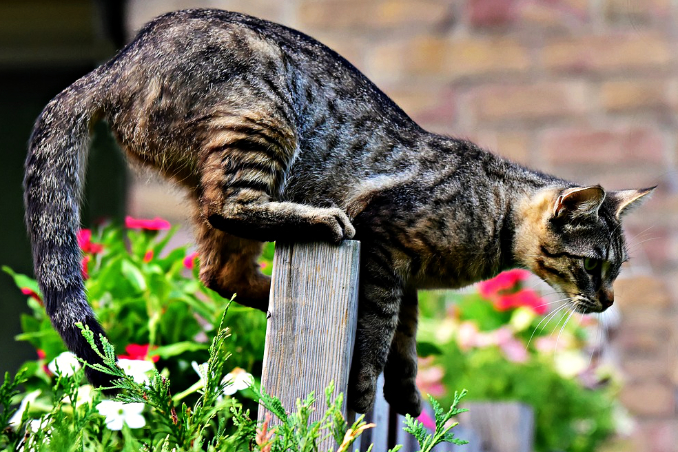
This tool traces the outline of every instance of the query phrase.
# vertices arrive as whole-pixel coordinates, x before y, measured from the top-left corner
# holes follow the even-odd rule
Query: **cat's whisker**
[[[647,242],[659,239],[661,239],[661,237],[654,236],[656,237],[651,237],[641,241],[630,244],[628,252],[631,253],[638,249],[640,245]]]
[[[573,309],[571,309],[570,312],[562,326],[557,337],[554,350],[554,357],[557,352],[559,341],[560,338],[564,329],[572,316],[576,311]]]
[[[544,316],[533,330],[531,335],[526,345],[526,350],[528,350],[531,342],[536,332],[539,328],[539,327],[546,319],[550,317],[553,318],[558,311],[564,308],[567,304],[565,303],[561,306],[560,306],[555,310],[550,312],[545,316]]]
[[[647,232],[648,232],[657,225],[655,224],[653,224],[648,227],[644,229],[644,230],[628,238],[627,241],[630,242]]]
[[[543,307],[555,304],[561,302],[566,301],[568,302],[572,300],[571,297],[566,297],[568,298],[565,298],[553,301],[548,302],[535,306],[537,308]]]

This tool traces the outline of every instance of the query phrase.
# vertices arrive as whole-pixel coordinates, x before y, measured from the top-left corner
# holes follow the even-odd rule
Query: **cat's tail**
[[[46,309],[53,325],[71,351],[90,364],[101,363],[101,359],[86,341],[76,323],[80,322],[94,332],[97,345],[103,331],[87,301],[81,264],[82,256],[77,237],[80,226],[80,197],[84,180],[86,157],[88,152],[90,123],[104,108],[102,93],[105,85],[102,80],[102,67],[78,80],[55,97],[44,109],[37,120],[29,142],[29,149],[25,167],[24,187],[25,217],[32,247],[35,275],[42,293]],[[89,380],[96,386],[109,386],[111,380],[109,375],[87,368],[86,373]]]

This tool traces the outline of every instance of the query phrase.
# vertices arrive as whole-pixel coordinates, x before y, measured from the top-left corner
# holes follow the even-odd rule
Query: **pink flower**
[[[83,279],[85,279],[85,280],[89,278],[88,267],[89,261],[90,263],[91,257],[87,255],[82,258],[81,264]]]
[[[147,263],[149,262],[153,259],[154,255],[154,251],[152,250],[148,250],[145,254],[143,258],[143,262]]]
[[[468,350],[477,346],[478,342],[479,342],[478,337],[481,334],[478,329],[475,323],[471,322],[463,322],[459,327],[457,333],[457,342],[461,350],[464,351]]]
[[[516,284],[528,278],[530,274],[527,270],[517,269],[513,269],[502,273],[497,276],[496,277],[478,284],[478,288],[481,295],[486,298],[492,298],[501,292],[513,289]]]
[[[444,374],[442,367],[438,366],[431,366],[431,367],[420,369],[417,374],[416,379],[416,386],[424,393],[429,394],[435,397],[439,397],[445,394],[445,389],[442,383],[442,379]]]
[[[170,229],[171,227],[170,223],[166,220],[157,217],[153,219],[137,219],[127,216],[125,220],[125,226],[130,229],[142,229],[151,231],[164,230]]]
[[[46,359],[46,355],[45,351],[41,349],[37,349],[38,360],[42,362],[42,368],[45,373],[49,376],[53,375],[52,374],[47,364],[47,363],[43,361]]]
[[[529,289],[522,289],[521,291],[500,296],[494,300],[495,307],[500,311],[502,311],[523,306],[531,308],[536,314],[541,315],[545,314],[548,310],[547,303],[535,292]]]
[[[436,427],[435,420],[424,410],[417,419],[428,429],[434,431],[435,431]]]
[[[199,256],[197,252],[193,252],[185,257],[183,261],[183,263],[184,267],[190,270],[192,270],[193,269],[195,265],[195,261],[198,257]]]
[[[506,327],[502,327],[494,332],[494,338],[497,344],[500,348],[505,356],[509,361],[522,363],[527,361],[529,356],[526,348],[524,344],[513,336],[513,334],[510,329]]]
[[[527,270],[517,269],[505,272],[492,279],[479,283],[478,287],[480,295],[492,302],[497,310],[504,311],[523,306],[531,308],[537,315],[544,315],[547,311],[547,304],[537,293],[530,289],[524,289],[520,288],[521,283],[531,274]]]
[[[103,244],[93,243],[91,240],[91,229],[81,229],[77,234],[78,243],[81,249],[86,253],[97,254],[103,251]]]
[[[127,354],[118,356],[119,359],[136,360],[149,360],[156,363],[159,359],[159,355],[150,356],[148,355],[150,346],[149,344],[142,345],[140,344],[129,344],[124,348]]]
[[[35,300],[41,305],[43,305],[43,301],[40,295],[31,289],[26,287],[22,287],[24,288],[21,288],[21,292],[25,295],[27,295]]]

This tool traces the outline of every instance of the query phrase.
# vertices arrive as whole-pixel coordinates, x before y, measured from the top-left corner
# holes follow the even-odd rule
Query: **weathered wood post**
[[[334,380],[336,393],[342,392],[346,395],[357,320],[360,242],[356,241],[346,241],[339,246],[323,243],[276,243],[262,375],[262,387],[270,394],[278,397],[288,412],[296,410],[296,400],[305,398],[311,391],[315,391],[317,403],[313,419],[319,419],[325,411],[324,390]],[[266,410],[259,406],[258,420],[263,420]],[[345,403],[343,415],[347,415]]]

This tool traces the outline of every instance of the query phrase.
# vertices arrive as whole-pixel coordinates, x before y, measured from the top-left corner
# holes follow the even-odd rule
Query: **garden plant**
[[[374,426],[359,418],[350,426],[342,416],[343,395],[328,387],[321,403],[328,405],[323,419],[311,422],[310,415],[317,403],[314,393],[298,403],[295,412],[287,413],[279,401],[259,386],[266,323],[265,314],[233,304],[203,286],[198,277],[199,257],[185,246],[166,250],[175,231],[164,219],[142,220],[127,218],[124,228],[109,226],[81,230],[78,237],[83,253],[82,266],[90,302],[109,336],[97,350],[92,332],[85,328],[81,331],[105,362],[97,369],[116,376],[117,397],[108,398],[84,380],[83,364],[66,350],[45,313],[39,288],[32,278],[3,268],[26,296],[31,312],[22,317],[23,333],[16,339],[30,342],[36,349],[36,358],[27,362],[13,378],[7,375],[0,390],[0,449],[38,451],[203,451],[315,451],[328,438],[337,445],[331,450],[348,451],[362,432]],[[455,424],[449,420],[463,410],[457,407],[464,392],[455,396],[447,412],[431,399],[434,409],[433,428],[429,430],[419,421],[408,417],[406,430],[416,437],[424,452],[441,442],[465,443],[449,431]],[[270,416],[260,423],[249,414],[256,411],[257,402],[265,406],[279,422],[274,427]],[[262,260],[262,271],[270,274],[273,245],[269,244]]]

